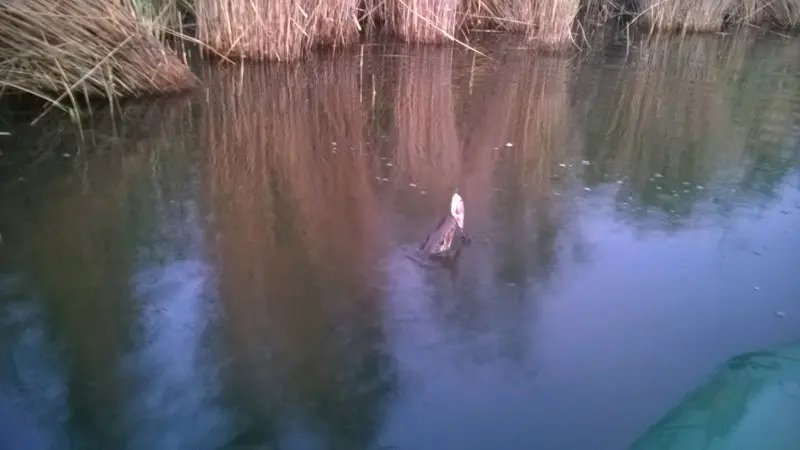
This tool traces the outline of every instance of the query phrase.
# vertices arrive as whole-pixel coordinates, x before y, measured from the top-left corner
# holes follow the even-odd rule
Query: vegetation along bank
[[[714,32],[729,28],[756,26],[783,29],[795,27],[800,21],[800,0],[573,0],[56,0],[0,0],[0,95],[18,92],[36,95],[61,108],[92,97],[116,98],[169,93],[193,87],[197,82],[185,59],[186,44],[197,46],[213,58],[285,61],[297,60],[319,47],[338,48],[385,35],[412,43],[454,43],[469,46],[469,30],[488,29],[524,35],[532,47],[550,51],[563,51],[576,48],[587,25],[622,20],[651,32]]]

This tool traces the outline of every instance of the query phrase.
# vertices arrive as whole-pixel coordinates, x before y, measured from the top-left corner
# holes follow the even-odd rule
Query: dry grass
[[[687,32],[694,32],[721,31],[726,15],[732,12],[737,5],[738,0],[639,0],[638,2],[643,21],[653,30],[681,30]]]
[[[195,84],[195,79],[187,66],[181,62],[175,54],[166,48],[139,23],[134,15],[123,7],[103,0],[77,0],[54,2],[39,0],[5,2],[0,8],[0,85],[34,94],[58,103],[70,96],[75,103],[75,97],[126,97],[180,91]]]
[[[124,7],[130,10],[139,20],[142,25],[151,31],[151,33],[161,40],[165,40],[168,36],[173,35],[185,36],[185,29],[184,16],[188,13],[193,11],[193,7],[194,0],[110,0],[117,2]]]
[[[387,29],[402,40],[418,43],[424,43],[443,42],[452,40],[458,24],[459,0],[387,0],[384,8],[385,20]]]
[[[727,21],[734,25],[752,24],[759,25],[768,24],[778,28],[790,28],[800,24],[800,1],[796,0],[638,0],[638,10],[643,22],[649,26],[651,31],[662,30],[680,30],[684,32],[714,32],[722,30]]]
[[[463,5],[464,22],[475,27],[493,27],[512,32],[522,33],[528,37],[529,44],[541,49],[555,50],[564,48],[572,42],[572,29],[580,7],[580,0],[466,0]]]
[[[800,0],[770,0],[763,7],[764,12],[762,17],[756,15],[754,20],[750,23],[760,23],[756,21],[760,19],[762,22],[767,21],[780,28],[791,28],[800,25]]]
[[[219,53],[236,58],[261,60],[266,59],[284,61],[296,59],[306,54],[314,45],[342,45],[352,42],[358,38],[359,26],[358,21],[359,5],[358,0],[306,0],[292,1],[258,0],[249,1],[235,0],[196,0],[198,39]]]

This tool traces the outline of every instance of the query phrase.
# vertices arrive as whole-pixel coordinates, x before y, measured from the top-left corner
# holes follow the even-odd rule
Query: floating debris
[[[696,189],[701,190],[705,189],[704,188],[702,185],[698,185],[697,184]]]
[[[656,186],[657,191],[658,190],[662,190],[662,187],[660,186]]]
[[[685,186],[691,185],[690,184],[690,183],[686,181],[684,181],[681,183]]]
[[[337,144],[337,142],[333,141],[331,144],[334,146],[338,145]]]
[[[656,173],[653,175],[657,178],[663,178],[663,175],[660,173]]]
[[[582,164],[585,166],[587,166],[591,164],[590,161],[586,160],[582,160]]]
[[[753,255],[758,256],[762,256],[762,255],[759,251],[755,251],[755,250],[751,252]]]
[[[753,290],[756,291],[760,291],[760,287],[758,286],[753,286]]]
[[[616,184],[623,184],[623,180],[618,180],[617,179]]]
[[[394,166],[393,165],[392,163],[386,163],[385,166],[390,167]]]
[[[68,153],[64,153],[63,152],[62,157],[67,158],[71,158],[72,156],[72,155]]]
[[[9,132],[4,132],[0,131],[0,136],[9,136],[12,134]]]
[[[409,187],[412,187],[413,188],[418,186],[414,183],[409,183]]]
[[[592,189],[588,187],[584,187],[584,191],[589,192],[592,190]]]
[[[787,314],[783,311],[775,311],[775,316],[779,318],[784,318],[786,315]]]
[[[560,167],[564,168],[568,166],[564,163],[560,163],[559,166]]]
[[[425,195],[427,192],[424,190],[420,190],[420,191],[419,193],[423,195]]]
[[[388,182],[390,180],[387,178],[382,178],[382,181]]]
[[[507,142],[505,145],[505,147],[513,147],[513,144],[511,142]]]
[[[684,189],[683,191],[684,193],[688,193],[691,191],[687,189]]]

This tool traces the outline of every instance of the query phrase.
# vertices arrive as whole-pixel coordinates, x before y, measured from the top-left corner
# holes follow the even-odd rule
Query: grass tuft
[[[76,0],[53,2],[42,0],[5,2],[0,8],[0,88],[26,92],[57,104],[69,97],[74,104],[80,98],[103,97],[113,98],[177,92],[193,86],[196,80],[188,67],[171,51],[163,45],[140,23],[132,12],[121,5],[102,0]]]
[[[580,7],[580,0],[467,0],[464,5],[464,23],[474,27],[490,27],[511,32],[524,34],[528,39],[530,44],[538,48],[548,50],[561,49],[573,42],[572,28]]]
[[[327,45],[336,46],[350,43],[358,39],[359,27],[359,0],[305,0],[291,1],[257,0],[248,1],[234,0],[196,0],[197,24],[198,39],[217,52],[238,59],[272,60],[285,61],[294,60],[303,56],[315,45]]]

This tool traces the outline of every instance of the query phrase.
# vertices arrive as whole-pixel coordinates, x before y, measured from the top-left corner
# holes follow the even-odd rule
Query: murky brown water
[[[609,47],[568,59],[537,56],[499,38],[480,45],[495,61],[458,48],[375,46],[317,58],[299,66],[199,67],[207,88],[187,98],[124,107],[125,119],[114,124],[99,112],[82,145],[67,125],[54,123],[0,137],[4,159],[24,150],[36,157],[34,166],[6,166],[0,205],[0,448],[258,449],[621,449],[635,439],[729,355],[800,338],[800,237],[800,40],[706,36]],[[439,221],[456,186],[466,202],[466,228],[475,238],[453,269],[423,268],[405,256]]]

